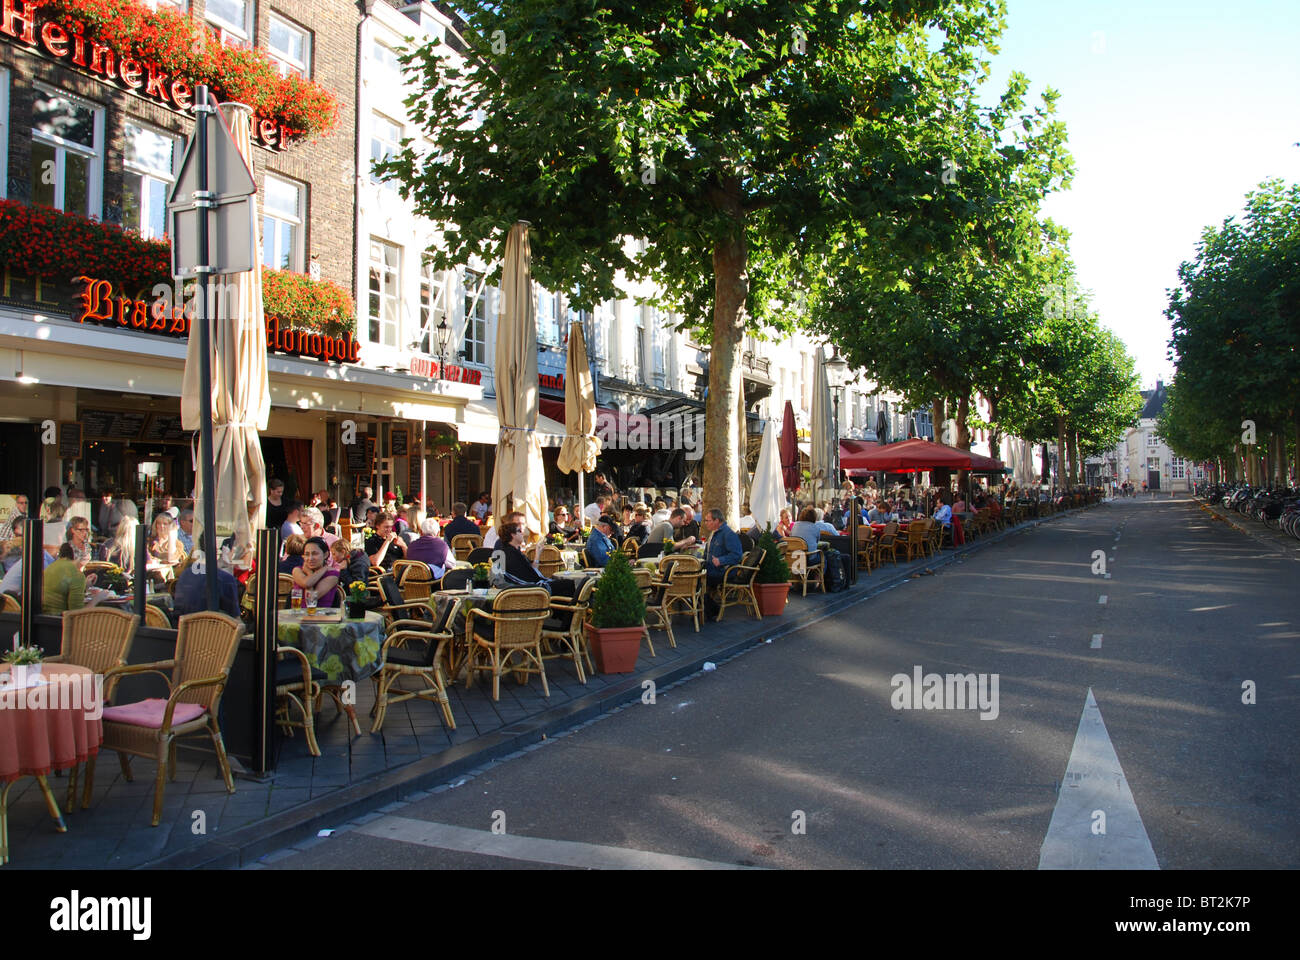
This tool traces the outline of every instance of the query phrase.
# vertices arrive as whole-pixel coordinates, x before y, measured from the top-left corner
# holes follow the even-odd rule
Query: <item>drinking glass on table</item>
[[[302,607],[303,597],[303,590],[300,588],[295,586],[291,592],[291,609],[296,611]]]
[[[306,609],[309,615],[314,615],[316,611],[318,603],[318,595],[316,590],[312,589],[308,589],[305,594]]]

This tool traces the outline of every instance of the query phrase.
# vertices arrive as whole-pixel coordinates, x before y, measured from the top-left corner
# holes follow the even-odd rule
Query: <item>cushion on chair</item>
[[[404,597],[394,577],[390,575],[384,575],[379,581],[385,604],[392,606],[396,605],[400,605],[406,602]]]
[[[302,662],[296,657],[287,657],[277,661],[273,681],[276,686],[301,683],[302,677]],[[316,667],[310,667],[311,679],[318,683],[328,682],[328,675]]]
[[[437,648],[437,644],[423,644],[417,647],[390,647],[386,656],[386,662],[395,665],[411,667],[423,667],[432,665],[432,654]]]
[[[103,708],[103,720],[154,729],[161,729],[167,701],[155,697],[134,703]],[[203,715],[207,708],[199,704],[177,703],[173,712],[172,721],[173,726],[187,723]]]

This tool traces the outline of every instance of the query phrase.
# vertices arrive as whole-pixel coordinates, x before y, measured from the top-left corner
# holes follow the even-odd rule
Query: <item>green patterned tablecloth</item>
[[[380,613],[367,611],[363,620],[344,619],[338,623],[302,623],[303,611],[281,610],[278,615],[277,639],[280,644],[297,647],[305,652],[310,663],[327,673],[329,685],[338,685],[347,680],[360,681],[377,673],[379,666],[379,656],[384,637],[384,619]]]

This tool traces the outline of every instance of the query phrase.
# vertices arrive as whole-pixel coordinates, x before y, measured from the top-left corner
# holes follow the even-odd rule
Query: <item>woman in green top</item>
[[[81,609],[85,604],[86,577],[76,565],[72,544],[65,542],[59,548],[58,558],[45,568],[43,579],[43,600],[42,609],[44,614],[59,614],[65,611]]]

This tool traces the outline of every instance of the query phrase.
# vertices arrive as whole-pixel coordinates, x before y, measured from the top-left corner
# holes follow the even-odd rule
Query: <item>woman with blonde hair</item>
[[[139,521],[127,515],[118,522],[114,538],[104,545],[102,557],[104,561],[112,563],[123,569],[129,577],[133,575],[135,555],[135,531]]]
[[[150,556],[162,569],[156,572],[157,578],[165,582],[174,578],[176,570],[186,558],[186,554],[178,539],[176,527],[169,513],[158,512],[153,519],[150,541],[148,547]]]

